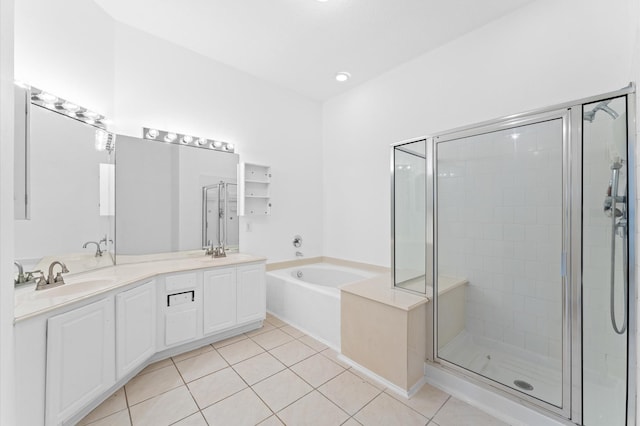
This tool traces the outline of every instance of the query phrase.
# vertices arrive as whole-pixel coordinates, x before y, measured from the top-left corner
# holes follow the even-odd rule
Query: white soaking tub
[[[340,347],[340,287],[345,285],[373,277],[376,273],[359,269],[334,265],[327,263],[318,263],[303,266],[272,271],[267,273],[267,310],[272,314],[338,351]]]

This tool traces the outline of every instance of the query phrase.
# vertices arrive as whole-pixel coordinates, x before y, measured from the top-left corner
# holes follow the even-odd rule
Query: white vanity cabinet
[[[203,309],[204,323],[204,334],[206,335],[224,330],[233,327],[236,323],[237,302],[236,289],[236,276],[237,278],[236,267],[224,268],[204,272],[203,289],[203,296],[204,305]]]
[[[248,265],[237,268],[237,323],[244,323],[256,320],[263,320],[266,316],[266,285],[265,266],[262,262],[261,264]]]
[[[97,302],[51,317],[47,322],[46,392],[45,405],[46,425],[58,425],[68,420],[82,408],[111,387],[115,382],[114,298],[110,296]]]
[[[156,308],[155,281],[150,281],[139,286],[116,295],[116,357],[117,379],[121,379],[152,356],[156,350]]]
[[[23,315],[16,318],[15,335],[17,385],[16,398],[18,425],[52,425],[75,424],[150,363],[258,328],[266,316],[265,281],[265,259],[243,254],[230,254],[227,258],[215,259],[205,258],[154,264],[148,263],[112,270],[95,271],[95,274],[117,274],[122,282],[104,280],[108,285],[100,292],[79,282],[40,292],[23,292],[26,304],[34,300],[34,309],[25,314],[24,306],[17,306]],[[56,301],[44,309],[44,301]],[[76,298],[64,300],[70,294]]]
[[[255,321],[262,321],[266,315],[266,292],[265,265],[261,263],[242,266],[205,271],[203,284],[204,302],[203,310],[204,318],[204,331],[205,335],[223,331]]]

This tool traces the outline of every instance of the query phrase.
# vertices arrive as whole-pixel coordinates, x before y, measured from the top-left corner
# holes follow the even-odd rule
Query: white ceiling
[[[329,0],[325,2],[314,0],[93,0],[116,20],[187,48],[225,64],[313,99],[322,101],[347,90],[514,10],[534,0]],[[334,77],[340,70],[353,74],[347,83],[337,83]]]

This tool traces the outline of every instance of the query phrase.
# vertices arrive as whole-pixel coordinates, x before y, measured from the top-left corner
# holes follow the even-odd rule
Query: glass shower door
[[[556,411],[568,410],[568,369],[564,367],[568,354],[568,319],[565,293],[568,285],[564,264],[568,235],[565,231],[567,213],[565,152],[567,145],[567,112],[560,112],[537,117],[518,124],[507,124],[435,138],[436,266],[437,357],[453,367],[479,374],[490,384],[504,388],[534,402],[543,402]]]
[[[628,309],[628,204],[627,118],[626,97],[619,98],[583,105],[583,129],[582,248],[583,252],[582,269],[583,339],[582,343],[583,371],[583,425],[625,425],[627,397],[626,380],[627,375]]]

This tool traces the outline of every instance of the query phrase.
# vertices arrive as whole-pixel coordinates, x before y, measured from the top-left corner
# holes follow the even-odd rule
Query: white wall
[[[113,105],[114,80],[113,71],[113,53],[114,21],[92,1],[76,0],[67,0],[63,2],[44,0],[20,0],[15,3],[15,75],[16,79],[47,91],[112,118],[114,114]]]
[[[152,36],[117,23],[92,2],[70,0],[62,7],[59,3],[42,0],[21,0],[16,6],[16,78],[104,114],[114,122],[111,130],[140,138],[142,126],[152,126],[235,143],[241,160],[271,166],[273,174],[271,193],[273,206],[271,217],[241,218],[240,243],[242,251],[265,255],[272,261],[293,259],[295,251],[291,243],[295,233],[304,236],[302,251],[307,257],[322,255],[322,223],[321,108],[319,104]],[[252,231],[246,232],[248,221]]]
[[[271,200],[273,204],[271,216],[240,219],[240,246],[242,251],[268,256],[269,261],[289,260],[295,258],[292,243],[293,235],[301,234],[305,242],[301,250],[307,257],[322,255],[321,108],[319,104],[290,93],[187,50],[127,26],[116,24],[115,58],[116,132],[141,137],[142,127],[154,127],[227,141],[235,144],[241,161],[269,165],[272,169]],[[246,232],[247,222],[251,225],[252,232]]]
[[[389,237],[389,144],[406,139],[540,107],[551,105],[621,88],[639,77],[632,70],[632,57],[636,44],[637,17],[634,0],[618,0],[607,2],[570,0],[564,1],[540,0],[420,57],[323,104],[323,142],[325,255],[388,266],[390,261]]]
[[[14,106],[13,64],[14,60],[13,51],[13,0],[0,0],[0,164],[0,227],[0,371],[0,425],[11,425],[15,424],[14,330],[13,326],[14,308],[14,293],[12,284],[13,274],[13,242],[14,238],[13,223],[13,160]]]

